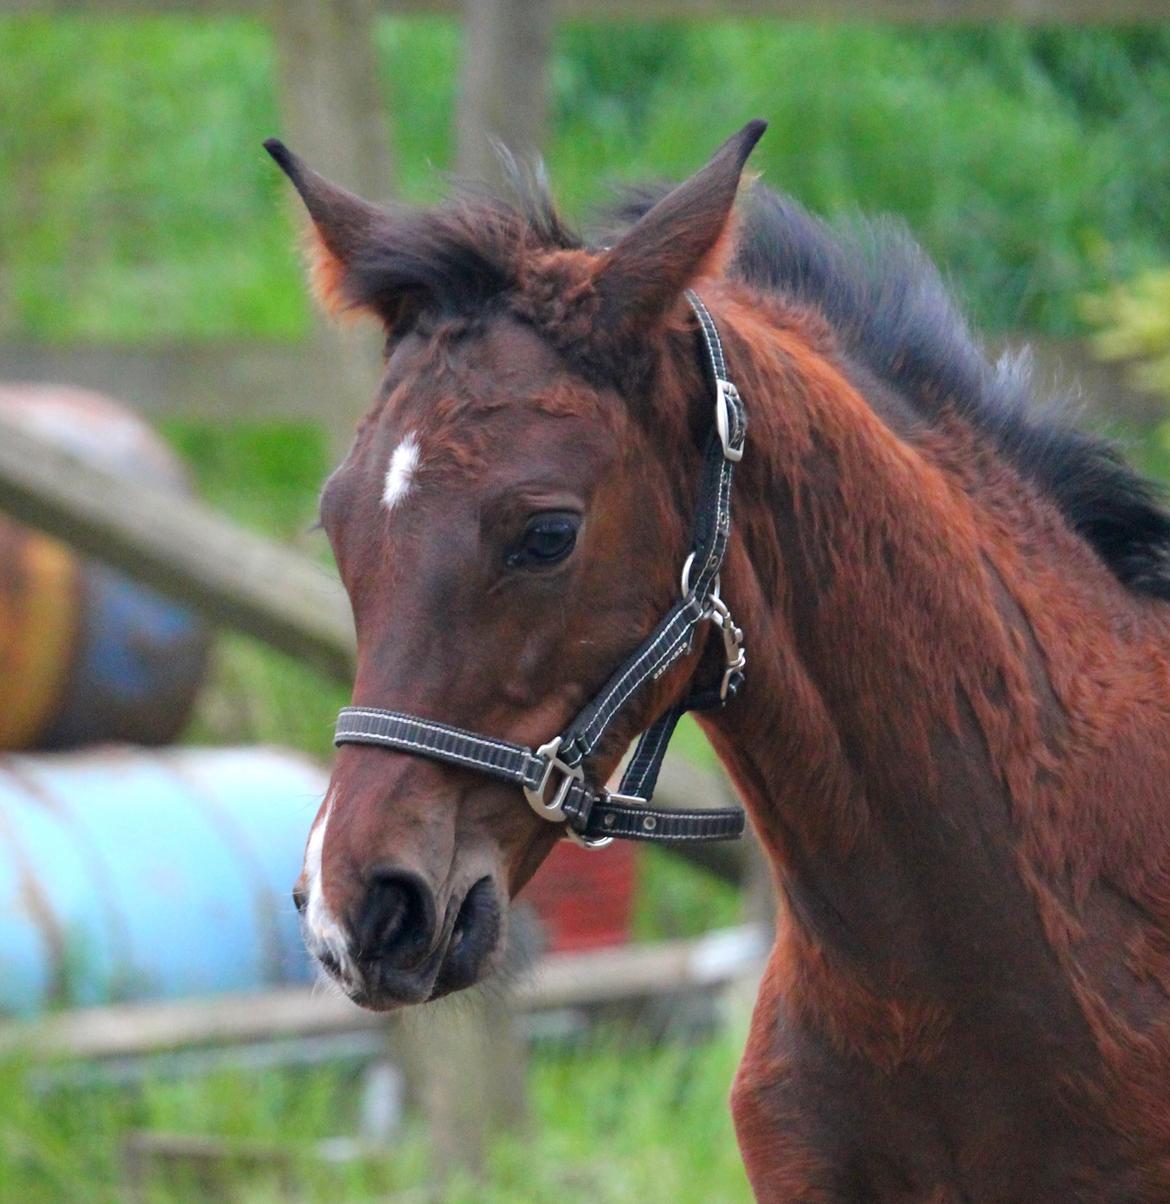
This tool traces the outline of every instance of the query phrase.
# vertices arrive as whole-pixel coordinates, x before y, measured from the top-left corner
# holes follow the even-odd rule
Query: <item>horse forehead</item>
[[[453,320],[425,334],[412,334],[395,351],[388,363],[384,383],[385,407],[405,418],[430,408],[439,397],[458,397],[465,401],[516,394],[517,390],[537,388],[568,373],[555,350],[528,325],[504,315],[493,320],[475,323]]]
[[[596,419],[601,410],[599,397],[587,383],[571,372],[554,349],[524,323],[502,318],[465,334],[440,331],[428,343],[417,342],[398,364],[391,361],[384,386],[385,398],[365,451],[381,472],[396,458],[400,468],[423,468],[450,453],[456,463],[483,453],[489,443],[506,449],[523,430],[540,433],[540,415]]]

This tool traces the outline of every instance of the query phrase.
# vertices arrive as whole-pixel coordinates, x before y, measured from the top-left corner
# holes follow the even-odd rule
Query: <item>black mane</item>
[[[747,281],[819,310],[832,325],[846,353],[896,389],[924,421],[937,420],[945,407],[953,407],[971,426],[993,440],[1000,453],[1027,479],[1054,500],[1070,524],[1093,547],[1117,577],[1133,590],[1170,599],[1170,515],[1163,506],[1161,488],[1132,469],[1108,440],[1074,429],[1063,406],[1036,400],[1028,356],[1005,357],[993,365],[973,339],[932,262],[900,223],[887,220],[855,222],[843,230],[833,230],[791,201],[757,186],[749,196],[735,272]]]
[[[1170,599],[1170,515],[1163,505],[1163,489],[1132,469],[1108,440],[1077,430],[1070,422],[1067,405],[1037,398],[1026,353],[991,363],[973,338],[936,268],[899,221],[860,219],[834,229],[791,201],[757,184],[749,190],[743,207],[739,246],[731,274],[758,288],[783,296],[824,314],[847,356],[895,389],[923,422],[937,421],[948,408],[993,441],[1000,454],[1055,503],[1074,529],[1094,548],[1114,574],[1134,591]],[[624,222],[636,219],[662,192],[651,189],[629,194],[619,213]]]

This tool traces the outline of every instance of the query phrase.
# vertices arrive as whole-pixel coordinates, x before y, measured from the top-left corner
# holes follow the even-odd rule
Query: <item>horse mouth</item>
[[[431,1001],[473,985],[482,977],[488,963],[499,946],[502,928],[502,914],[496,890],[490,878],[486,877],[476,882],[465,895],[449,924],[444,925],[445,935],[421,963],[408,969],[392,967],[376,959],[356,958],[356,982],[341,973],[335,959],[318,954],[318,960],[354,1003],[371,1010],[388,1011],[413,1004]]]
[[[434,999],[472,985],[481,978],[486,964],[499,945],[501,932],[501,911],[496,892],[489,877],[477,881],[468,892],[458,910],[430,997]]]

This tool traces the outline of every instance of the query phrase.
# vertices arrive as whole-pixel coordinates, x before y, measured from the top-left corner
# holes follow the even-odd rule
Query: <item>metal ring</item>
[[[593,838],[586,837],[575,831],[571,826],[567,826],[565,835],[573,842],[584,849],[599,849],[613,843],[614,837],[610,836],[604,836]]]
[[[693,550],[688,556],[684,564],[681,575],[680,584],[681,595],[684,599],[690,594],[690,574],[695,558],[695,553]]]

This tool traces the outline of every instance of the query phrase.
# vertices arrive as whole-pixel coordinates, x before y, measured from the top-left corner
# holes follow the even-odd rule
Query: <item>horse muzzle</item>
[[[420,875],[410,870],[387,868],[374,873],[352,924],[347,931],[320,910],[314,911],[312,897],[298,896],[308,950],[353,1001],[365,1007],[382,1010],[430,1000],[476,983],[499,946],[502,933],[502,910],[495,885],[490,877],[480,878],[464,895],[453,897],[440,919],[432,890]]]

